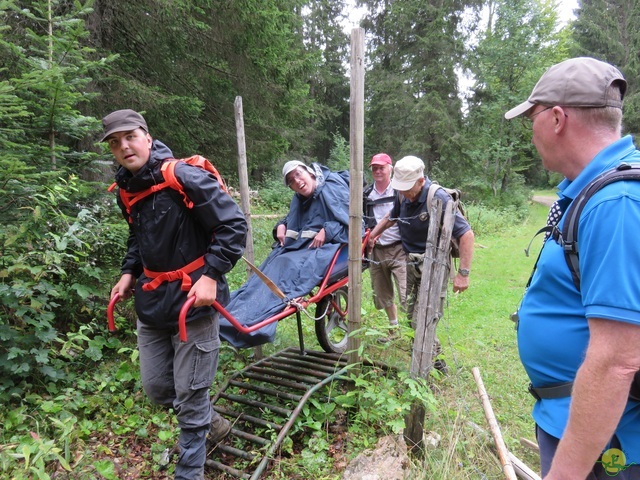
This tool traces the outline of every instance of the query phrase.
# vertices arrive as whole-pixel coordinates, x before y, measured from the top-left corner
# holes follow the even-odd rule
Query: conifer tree
[[[460,127],[461,105],[457,88],[456,67],[459,63],[462,47],[459,27],[465,3],[454,0],[432,1],[404,0],[373,0],[362,2],[370,12],[364,23],[369,38],[368,47],[370,70],[367,74],[366,88],[367,104],[367,135],[365,147],[371,152],[384,150],[393,156],[415,155],[423,159],[429,173],[436,169],[455,169],[458,156],[453,154]]]
[[[5,59],[5,85],[9,85],[23,107],[23,112],[17,122],[22,130],[25,149],[20,155],[27,165],[36,166],[40,169],[74,168],[88,161],[93,156],[76,150],[79,142],[100,126],[94,117],[83,115],[81,109],[92,96],[89,87],[92,77],[103,69],[106,63],[104,59],[97,58],[94,51],[83,43],[88,33],[83,19],[90,11],[92,3],[70,3],[59,0],[38,0],[31,2],[10,0],[4,3],[0,15],[5,26],[2,32],[1,58]]]
[[[581,7],[578,11],[576,20],[573,24],[575,45],[572,51],[573,56],[591,56],[608,62],[619,68],[625,76],[628,83],[628,87],[624,103],[624,127],[626,132],[636,134],[640,131],[640,59],[638,55],[640,48],[640,33],[637,27],[640,16],[640,6],[637,1],[627,0],[581,0]]]
[[[504,113],[527,98],[540,75],[551,65],[567,58],[567,31],[560,29],[557,13],[551,5],[542,4],[535,0],[500,0],[490,3],[484,17],[487,21],[485,28],[476,33],[478,42],[468,53],[465,65],[474,80],[468,100],[466,152],[471,160],[469,167],[473,174],[475,187],[481,197],[496,198],[515,194],[523,185],[526,178],[531,182],[545,183],[544,173],[531,142],[531,130],[527,125],[523,126],[517,121],[504,120]]]

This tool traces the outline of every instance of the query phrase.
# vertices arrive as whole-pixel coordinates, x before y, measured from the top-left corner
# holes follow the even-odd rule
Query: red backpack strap
[[[130,193],[122,189],[119,189],[120,198],[125,207],[127,213],[130,216],[132,206],[139,201],[158,191],[169,187],[177,191],[183,198],[184,203],[188,209],[193,208],[193,202],[189,199],[184,190],[183,186],[177,179],[175,173],[176,163],[182,162],[199,167],[211,173],[217,180],[222,190],[229,194],[224,181],[217,169],[204,157],[198,155],[182,159],[167,159],[161,166],[161,172],[165,182],[153,186],[146,190],[140,192]],[[117,185],[113,183],[108,190],[113,191]],[[129,216],[129,221],[131,224],[131,219]]]
[[[122,202],[129,217],[129,223],[132,223],[131,214],[131,208],[134,204],[152,194],[170,186],[166,179],[163,183],[154,185],[146,190],[138,192],[127,192],[121,188],[119,190],[119,195]],[[116,187],[118,185],[114,182],[108,189],[109,192],[113,191]]]
[[[215,166],[206,158],[200,155],[194,155],[181,160],[187,163],[202,168],[210,173],[215,177],[219,184],[222,190],[229,193],[223,178]]]
[[[211,173],[216,179],[224,192],[229,193],[222,177],[216,168],[204,156],[197,155],[181,159],[173,159],[162,164],[161,169],[165,182],[165,187],[169,186],[181,194],[185,205],[189,208],[193,208],[193,203],[186,194],[182,185],[177,179],[175,173],[176,164],[179,162],[183,162],[203,169]]]
[[[181,183],[177,179],[175,175],[175,169],[177,162],[182,161],[173,159],[173,160],[166,161],[162,164],[161,168],[161,172],[165,180],[164,184],[165,184],[178,192],[182,195],[184,203],[188,209],[193,208],[193,203],[187,196]]]

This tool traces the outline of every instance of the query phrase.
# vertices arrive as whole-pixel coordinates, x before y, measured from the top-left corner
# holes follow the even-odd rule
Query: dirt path
[[[549,196],[538,196],[534,195],[532,198],[533,201],[547,206],[551,206],[553,202],[557,199],[557,197]]]

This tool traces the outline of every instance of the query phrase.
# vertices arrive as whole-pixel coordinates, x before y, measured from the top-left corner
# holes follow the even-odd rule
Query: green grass
[[[438,335],[443,345],[445,357],[452,371],[449,376],[432,379],[432,385],[437,403],[436,410],[427,415],[425,430],[437,433],[443,439],[437,448],[429,451],[424,462],[414,461],[412,478],[451,480],[473,478],[503,478],[501,468],[494,452],[493,442],[471,370],[478,367],[507,447],[535,471],[538,467],[538,457],[520,444],[520,438],[534,439],[534,424],[530,415],[533,400],[526,390],[528,380],[518,357],[514,325],[509,316],[516,309],[542,241],[540,236],[533,241],[530,258],[525,256],[524,251],[533,235],[546,219],[547,207],[532,205],[527,218],[521,224],[505,228],[496,234],[477,237],[470,288],[462,294],[449,293],[444,315],[438,326]],[[401,338],[386,346],[381,346],[374,340],[385,331],[386,315],[374,309],[371,297],[369,273],[363,273],[362,326],[372,329],[363,338],[365,356],[407,371],[411,360],[411,334],[409,328],[403,327]],[[295,320],[286,319],[280,323],[275,344],[263,347],[266,354],[296,343]],[[360,431],[352,437],[352,457],[366,445],[371,447],[376,438],[361,438],[373,435],[371,431]],[[310,321],[304,322],[306,347],[318,348]],[[393,433],[384,423],[378,423],[376,435]],[[302,466],[294,459],[290,459],[292,472]],[[474,424],[487,432],[487,436],[480,434]],[[336,475],[325,478],[340,478]]]
[[[462,416],[489,431],[471,369],[478,367],[507,447],[532,468],[537,469],[538,458],[520,445],[520,437],[534,439],[534,425],[529,413],[534,402],[526,390],[528,380],[518,357],[514,324],[509,317],[516,309],[537,254],[541,241],[540,236],[534,240],[530,257],[525,256],[524,251],[534,233],[545,221],[547,208],[533,205],[529,218],[521,225],[512,227],[497,235],[477,238],[470,289],[459,295],[449,294],[445,314],[438,327],[438,333],[449,363],[455,367],[457,373],[442,381],[442,395],[449,411]],[[462,451],[462,464],[474,462],[478,452]],[[465,436],[476,434],[467,428],[461,428]],[[478,478],[451,475],[440,478]],[[443,428],[448,429],[456,424],[449,422]],[[433,419],[437,424],[441,419]]]
[[[518,358],[515,329],[508,316],[515,310],[538,251],[535,247],[528,259],[523,252],[534,232],[544,223],[547,208],[533,204],[525,221],[513,226],[505,226],[482,211],[470,214],[489,219],[499,229],[484,226],[477,235],[470,290],[458,295],[449,294],[445,313],[437,329],[451,373],[446,377],[433,376],[430,381],[434,397],[419,397],[432,406],[426,417],[425,430],[441,436],[440,444],[428,450],[423,460],[413,459],[411,479],[451,480],[504,477],[493,449],[493,439],[475,428],[490,432],[470,369],[478,366],[508,449],[536,471],[538,458],[519,444],[521,436],[533,440],[533,422],[529,414],[534,401],[526,392],[528,380]],[[97,478],[132,479],[142,478],[171,479],[171,469],[160,473],[157,463],[163,450],[175,443],[178,434],[174,415],[150,403],[141,391],[133,331],[124,322],[117,336],[124,343],[119,352],[78,370],[77,387],[49,395],[32,395],[0,411],[0,470],[9,478],[46,478]],[[270,479],[338,479],[347,462],[365,449],[374,447],[379,436],[399,432],[411,397],[406,378],[411,362],[411,328],[401,327],[401,337],[383,346],[375,340],[386,332],[386,315],[372,306],[369,272],[364,272],[362,290],[363,354],[367,358],[393,366],[393,370],[363,369],[356,390],[346,390],[344,381],[332,387],[343,403],[353,394],[357,400],[355,408],[342,407],[326,417],[327,425],[321,432],[298,427],[265,478]],[[252,350],[235,351],[223,344],[214,390],[227,376],[252,361]],[[257,218],[252,221],[257,265],[269,254],[274,219]],[[275,343],[262,346],[265,356],[298,343],[295,316],[280,321]],[[303,325],[306,348],[319,350],[312,320],[304,318]],[[246,277],[246,268],[241,261],[228,277],[232,289],[238,288]],[[323,403],[311,404],[299,422],[308,424],[322,415]],[[340,417],[345,417],[345,430],[335,434],[327,426]],[[31,452],[29,467],[19,456]],[[209,471],[208,478],[224,478]],[[64,472],[63,462],[72,470]],[[131,311],[122,305],[121,313]],[[533,246],[542,245],[539,237]]]

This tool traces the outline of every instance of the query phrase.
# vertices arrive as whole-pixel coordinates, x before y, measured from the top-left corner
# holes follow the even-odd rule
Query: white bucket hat
[[[424,176],[424,163],[420,158],[413,156],[406,156],[397,161],[394,167],[394,173],[391,182],[391,187],[398,191],[406,191],[411,189],[418,180]]]

